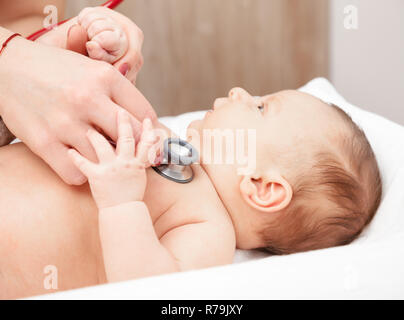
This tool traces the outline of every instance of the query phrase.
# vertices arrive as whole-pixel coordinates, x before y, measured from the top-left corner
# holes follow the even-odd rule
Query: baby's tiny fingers
[[[116,60],[115,56],[110,54],[100,46],[100,44],[94,41],[88,41],[86,45],[87,50],[89,57],[95,60],[98,60],[103,61],[108,63],[112,63]]]
[[[149,159],[150,156],[149,153],[150,150],[156,141],[156,137],[153,130],[153,126],[151,120],[146,118],[143,122],[143,130],[140,141],[137,147],[137,151],[136,158],[142,163],[147,164],[149,163],[153,163],[155,159]]]
[[[78,23],[86,29],[88,29],[91,24],[92,23],[97,20],[101,20],[106,18],[107,16],[98,12],[97,12],[95,8],[86,8],[82,10],[78,16]]]
[[[132,126],[129,115],[125,110],[120,110],[118,116],[118,129],[119,135],[117,145],[117,154],[124,158],[130,159],[134,157],[135,153],[135,140]]]
[[[69,149],[68,154],[71,159],[76,167],[88,178],[93,175],[96,165],[84,157],[80,154],[74,149]]]
[[[119,28],[112,19],[106,18],[105,19],[101,19],[97,20],[92,23],[91,24],[87,30],[88,38],[91,39],[97,35],[98,34],[104,31],[110,31],[119,30]]]
[[[93,129],[90,129],[87,134],[87,136],[97,155],[99,162],[110,162],[114,160],[115,158],[115,153],[111,145],[104,136],[99,133]]]
[[[116,55],[118,52],[115,51],[122,51],[126,50],[127,44],[127,42],[125,36],[118,30],[105,30],[94,37],[93,36],[92,41],[98,42],[101,46],[104,49],[110,53]]]

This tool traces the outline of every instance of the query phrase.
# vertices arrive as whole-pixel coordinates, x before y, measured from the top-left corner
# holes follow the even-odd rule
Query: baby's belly
[[[98,232],[97,211],[87,186],[78,188],[65,185],[47,166],[22,145],[16,145],[0,149],[0,298],[11,298],[50,293],[60,290],[72,289],[106,282]]]

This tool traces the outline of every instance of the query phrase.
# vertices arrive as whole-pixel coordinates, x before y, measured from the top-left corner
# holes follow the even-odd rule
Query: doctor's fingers
[[[86,136],[91,127],[83,124],[81,128],[76,129],[75,133],[69,133],[68,137],[64,139],[64,144],[73,148],[88,159],[93,162],[97,162],[98,156],[97,158],[96,152],[93,147],[89,140],[88,140]]]
[[[19,137],[33,152],[45,161],[60,177],[64,182],[70,185],[82,185],[88,180],[76,167],[68,156],[68,152],[69,148],[56,132],[53,131],[46,122],[41,119],[31,119],[37,121],[32,121],[26,129]]]
[[[116,143],[118,139],[118,133],[117,122],[118,114],[120,110],[125,109],[113,101],[107,96],[103,96],[97,104],[97,108],[90,108],[87,113],[88,115],[88,121],[90,125],[94,125],[98,127],[106,135]],[[137,140],[140,136],[141,128],[141,122],[137,120],[134,116],[130,114],[129,116],[132,127],[135,133],[135,137]],[[126,82],[127,80],[121,76]]]
[[[66,44],[66,48],[67,50],[76,52],[85,56],[87,55],[86,46],[87,40],[88,42],[87,34],[86,30],[82,27],[81,26],[76,24],[71,27],[68,32],[67,37]]]
[[[69,147],[58,141],[54,141],[48,144],[47,148],[38,154],[61,178],[64,182],[70,185],[80,185],[84,184],[87,180],[86,176],[79,170],[68,155]]]
[[[138,73],[142,67],[144,62],[142,54],[141,49],[135,50],[129,45],[129,48],[127,52],[118,62],[114,63],[114,67],[116,67],[120,72],[122,74],[134,85],[135,85]]]
[[[141,51],[141,47],[135,47],[129,42],[128,48],[127,52],[123,56],[118,62],[114,63],[114,67],[116,67],[131,83],[135,84],[136,79],[139,72],[143,65],[144,61]]]
[[[136,122],[132,121],[132,125],[134,126],[134,136],[138,142],[141,134],[142,127],[141,123],[144,119],[149,118],[153,122],[157,119],[157,115],[151,105],[148,101],[136,87],[127,79],[118,73],[116,77],[112,83],[112,100],[121,107],[130,113],[137,120]]]
[[[118,61],[114,65],[117,69],[133,83],[136,79],[137,75],[142,67],[144,63],[142,52],[142,48],[144,39],[144,35],[141,29],[136,26],[130,19],[128,23],[122,26],[127,38],[128,48],[126,54]]]

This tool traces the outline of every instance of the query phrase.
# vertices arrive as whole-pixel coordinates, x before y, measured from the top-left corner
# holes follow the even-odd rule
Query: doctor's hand
[[[139,142],[135,148],[136,142],[134,138],[129,116],[126,111],[120,111],[118,118],[118,128],[119,134],[116,151],[111,145],[101,134],[94,130],[90,129],[87,134],[88,139],[95,150],[98,158],[98,163],[91,162],[73,149],[69,150],[69,155],[77,167],[88,179],[94,199],[99,209],[103,209],[134,201],[142,201],[145,193],[147,180],[146,171],[147,164],[153,160],[149,161],[150,151],[156,141],[153,131],[152,123],[149,119],[145,119],[143,123],[143,131]]]
[[[51,166],[62,179],[69,184],[80,185],[86,182],[86,177],[76,167],[67,155],[70,148],[74,148],[89,160],[96,162],[97,158],[94,149],[86,138],[86,134],[91,128],[95,128],[116,142],[118,136],[116,119],[119,110],[126,109],[131,115],[131,123],[137,138],[141,135],[141,123],[145,118],[156,119],[154,111],[149,103],[139,91],[117,70],[109,64],[91,59],[70,51],[38,44],[19,38],[14,38],[9,44],[0,57],[0,115],[11,132],[20,139],[35,153]]]

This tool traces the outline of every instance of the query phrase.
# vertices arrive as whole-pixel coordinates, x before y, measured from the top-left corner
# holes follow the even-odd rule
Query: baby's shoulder
[[[147,197],[149,208],[153,210],[154,207],[158,207],[156,211],[160,212],[162,207],[163,212],[156,215],[158,217],[154,224],[155,230],[159,236],[164,234],[169,230],[173,230],[180,227],[191,225],[231,235],[234,232],[232,222],[224,206],[208,176],[202,168],[195,166],[194,171],[195,177],[193,181],[187,184],[180,184],[164,179],[153,171],[150,171],[149,181],[150,185]]]
[[[149,208],[155,227],[159,233],[163,233],[180,225],[185,225],[197,222],[206,221],[219,220],[223,224],[228,224],[229,220],[228,214],[207,175],[201,168],[197,167],[194,170],[195,177],[192,182],[185,184],[176,183],[164,178],[152,169],[148,170],[148,184],[145,196],[145,201]]]
[[[212,185],[200,180],[196,179],[176,202],[170,210],[168,217],[171,217],[171,223],[170,234],[166,233],[161,239],[163,245],[167,245],[172,252],[182,254],[181,258],[184,270],[207,267],[231,263],[233,259],[236,243],[235,233],[232,221],[227,211]]]

